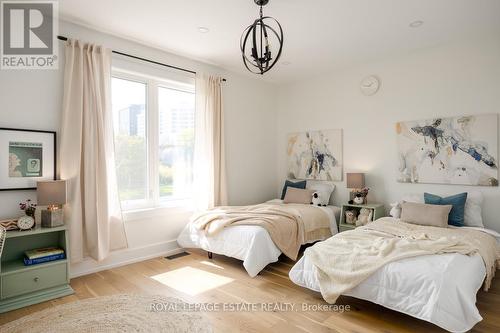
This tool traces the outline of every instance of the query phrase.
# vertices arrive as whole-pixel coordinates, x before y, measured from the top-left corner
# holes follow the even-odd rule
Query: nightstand
[[[373,216],[372,221],[373,221],[385,216],[385,209],[383,204],[378,204],[366,204],[362,205],[352,204],[343,204],[341,208],[341,212],[340,221],[338,226],[339,228],[339,232],[356,229],[355,225],[345,223],[345,210],[355,210],[359,212],[362,208],[367,208],[373,210]]]
[[[1,313],[75,293],[69,284],[69,259],[68,238],[66,226],[50,228],[44,228],[37,226],[31,230],[23,231],[7,231],[3,252],[0,261],[0,313]],[[25,251],[37,248],[52,247],[50,246],[60,247],[66,251],[66,259],[58,260],[25,267],[23,259]]]

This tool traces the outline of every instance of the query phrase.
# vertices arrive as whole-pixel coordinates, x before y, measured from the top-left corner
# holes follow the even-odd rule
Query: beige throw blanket
[[[329,217],[324,211],[317,207],[305,205],[285,204],[259,204],[259,205],[232,207],[217,207],[193,216],[191,223],[199,230],[203,230],[207,236],[214,236],[224,228],[229,226],[238,225],[255,225],[263,227],[269,234],[274,243],[285,255],[293,260],[296,259],[301,245],[310,241],[320,239],[324,239],[331,236]]]
[[[489,288],[497,266],[497,261],[500,257],[496,241],[493,237],[485,233],[475,230],[455,228],[443,228],[417,225],[406,223],[390,218],[383,218],[351,231],[343,232],[327,240],[307,249],[305,253],[317,269],[319,283],[322,295],[327,302],[334,303],[340,295],[355,287],[384,265],[391,262],[406,258],[424,255],[448,253],[460,253],[465,255],[480,254],[484,262],[487,273],[484,285],[485,291]]]

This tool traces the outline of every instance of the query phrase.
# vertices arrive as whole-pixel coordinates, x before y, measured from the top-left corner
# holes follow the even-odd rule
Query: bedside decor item
[[[355,197],[354,195],[355,200],[357,198],[358,202],[361,201],[362,198],[362,204],[366,204],[368,203],[367,198],[369,192],[369,188],[367,187],[365,187],[360,190],[355,191]]]
[[[345,223],[353,225],[356,223],[357,212],[354,210],[348,210],[346,211],[345,212]]]
[[[380,85],[380,81],[376,76],[372,75],[370,75],[362,80],[360,85],[360,89],[362,93],[366,96],[371,96],[377,93],[379,89]]]
[[[282,52],[284,38],[282,28],[279,22],[271,16],[263,16],[263,6],[267,5],[270,0],[253,0],[260,8],[260,16],[250,25],[243,32],[240,39],[240,48],[244,65],[252,73],[262,75],[271,69],[278,61]],[[278,46],[278,49],[273,54],[272,45]]]
[[[343,173],[342,150],[342,130],[322,130],[318,131],[311,131],[289,134],[287,140],[288,178],[295,179],[306,179],[336,181],[341,181]]]
[[[19,190],[36,189],[36,181],[55,179],[56,171],[56,132],[47,131],[5,128],[0,128],[0,169],[0,190]]]
[[[17,219],[8,219],[6,220],[1,220],[0,222],[0,226],[4,228],[8,231],[13,230],[17,230],[19,229],[17,225]]]
[[[355,198],[357,204],[362,204],[366,203],[366,199],[368,192],[368,188],[365,188],[365,177],[364,173],[347,173],[346,176],[347,181],[346,188],[351,189],[349,199],[349,203],[354,203]]]
[[[365,178],[364,173],[348,173],[346,174],[347,182],[347,188],[352,189],[360,189],[364,187],[365,185]]]
[[[354,204],[356,204],[361,205],[365,203],[365,198],[360,194],[356,194],[353,199],[354,200],[352,200]]]
[[[491,186],[498,186],[498,114],[482,115],[426,119],[428,120],[400,122],[396,124],[397,139],[399,160],[398,177],[397,181],[405,183],[424,183],[447,184]]]
[[[424,193],[424,200],[426,204],[439,205],[452,205],[452,208],[449,214],[448,219],[448,224],[451,225],[460,227],[465,225],[464,221],[465,211],[465,206],[467,199],[468,194],[465,192],[463,193],[446,197],[442,197],[428,193]]]
[[[43,248],[25,251],[24,264],[28,266],[64,259],[66,258],[64,250],[60,248],[56,247],[49,247],[47,248]]]
[[[33,204],[31,201],[31,199],[27,199],[25,202],[19,203],[20,208],[23,212],[24,210],[25,215],[30,216],[34,218],[37,204]]]
[[[358,216],[356,222],[356,226],[361,226],[365,225],[373,220],[373,209],[365,208],[361,208]]]
[[[27,230],[32,229],[35,225],[35,220],[33,217],[26,215],[21,217],[17,220],[17,227],[21,230]]]
[[[43,206],[48,206],[46,210],[41,210],[41,223],[43,227],[54,227],[64,225],[62,205],[66,204],[66,181],[62,180],[58,180],[56,181],[43,181],[37,183],[37,197],[38,205]]]
[[[28,230],[34,227],[35,223],[34,215],[35,215],[36,208],[36,204],[33,204],[30,199],[26,200],[26,201],[19,204],[21,210],[23,210],[25,214],[26,215],[19,218],[18,217],[17,223],[17,227],[21,230]]]

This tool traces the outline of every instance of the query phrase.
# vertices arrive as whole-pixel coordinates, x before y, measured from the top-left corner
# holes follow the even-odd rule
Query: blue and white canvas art
[[[309,179],[335,181],[341,181],[343,173],[342,158],[342,130],[321,130],[319,131],[311,131],[289,134],[287,142],[288,172],[288,179]]]
[[[399,160],[398,181],[408,183],[423,183],[498,186],[498,115],[477,115],[445,118],[437,118],[419,121],[400,122],[396,124]]]

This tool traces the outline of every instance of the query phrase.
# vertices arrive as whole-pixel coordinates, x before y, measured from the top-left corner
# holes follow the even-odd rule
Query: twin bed
[[[433,253],[400,258],[386,263],[371,271],[368,277],[344,290],[341,294],[367,300],[431,323],[452,332],[466,332],[482,319],[475,304],[477,292],[483,284],[487,287],[496,269],[496,261],[499,257],[500,233],[480,227],[441,228],[414,226],[409,227],[412,231],[422,233],[404,234],[406,224],[395,218],[386,218],[380,223],[397,231],[393,232],[385,232],[384,228],[371,231],[369,225],[358,230],[346,232],[336,235],[340,209],[334,206],[319,207],[314,205],[315,210],[320,211],[327,216],[330,224],[330,235],[308,240],[302,239],[302,243],[311,243],[328,239],[308,248],[289,273],[290,279],[297,285],[322,293],[323,297],[331,303],[336,298],[329,298],[328,290],[337,288],[333,279],[329,280],[327,274],[342,275],[346,272],[336,272],[335,264],[320,266],[314,252],[322,254],[324,260],[335,256],[335,252],[327,253],[328,244],[349,242],[350,252],[369,249],[371,247],[356,247],[356,238],[371,232],[375,234],[374,243],[381,239],[395,245],[406,238],[431,244],[445,240],[455,241],[460,232],[468,234],[475,243],[469,246],[467,250],[457,246],[458,240],[448,251],[435,249]],[[257,225],[232,225],[221,229],[216,235],[210,236],[196,223],[189,223],[178,238],[178,243],[185,248],[197,248],[239,259],[250,276],[254,277],[268,264],[277,261],[282,252],[275,243],[266,229]],[[481,239],[483,243],[489,243],[490,247],[481,251],[475,251],[482,245],[473,238]],[[287,206],[280,200],[274,200],[266,204],[280,206]],[[302,221],[305,227],[310,222],[302,215]],[[371,250],[381,251],[376,245],[372,245]],[[347,278],[355,276],[347,272]],[[374,222],[373,229],[379,224]],[[439,231],[432,237],[434,230]]]
[[[225,228],[213,236],[208,236],[203,230],[199,230],[193,223],[189,223],[182,231],[177,240],[178,244],[184,248],[200,248],[211,253],[219,254],[238,259],[243,261],[243,266],[251,277],[254,277],[269,264],[277,261],[282,252],[276,245],[271,238],[268,232],[263,227],[255,225],[236,225]],[[322,212],[327,216],[329,223],[328,227],[330,232],[319,237],[315,237],[302,243],[310,243],[326,239],[337,233],[337,221],[339,221],[340,212],[340,208],[335,206],[327,206],[323,207],[306,205],[304,205],[315,209]],[[267,202],[268,204],[277,205],[285,205],[282,200],[276,199]],[[305,217],[302,222],[307,225],[313,223]]]
[[[355,287],[341,294],[367,300],[393,310],[404,313],[419,319],[430,322],[451,332],[466,332],[482,319],[476,305],[476,295],[485,280],[487,273],[484,261],[479,254],[465,255],[458,253],[443,253],[417,256],[394,261],[384,265]],[[289,274],[290,279],[296,284],[317,292],[322,292],[318,276],[318,270],[312,262],[311,258],[306,251],[303,257],[294,265]],[[488,229],[471,228],[495,237],[500,243],[500,234]],[[402,223],[393,218],[394,223]]]

